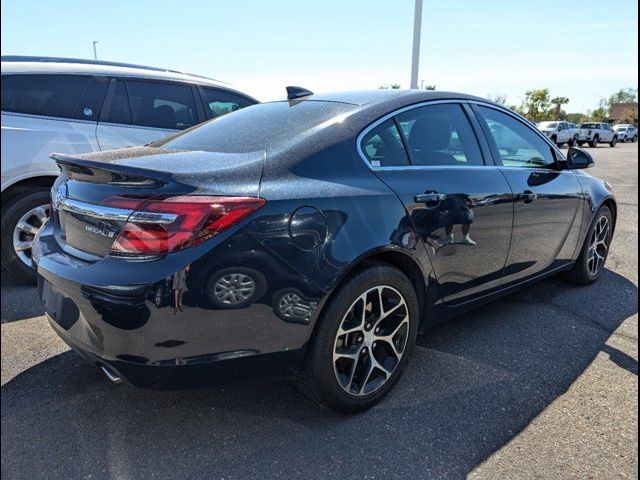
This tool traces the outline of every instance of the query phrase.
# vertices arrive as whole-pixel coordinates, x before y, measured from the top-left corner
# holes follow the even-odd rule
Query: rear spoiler
[[[141,186],[156,187],[162,184],[167,184],[171,182],[170,178],[171,174],[167,172],[107,162],[103,162],[85,159],[78,155],[58,153],[53,153],[49,155],[58,165],[61,171],[68,176],[87,182],[94,183],[106,183],[114,185],[131,186]]]

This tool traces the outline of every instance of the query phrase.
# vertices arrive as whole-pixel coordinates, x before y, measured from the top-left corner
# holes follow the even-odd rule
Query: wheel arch
[[[386,264],[396,268],[405,274],[414,287],[418,301],[420,323],[419,327],[421,327],[425,319],[428,298],[427,293],[427,280],[429,277],[428,273],[424,272],[415,258],[410,252],[396,246],[391,245],[385,247],[374,249],[362,255],[352,262],[340,275],[322,303],[316,312],[313,326],[309,336],[310,339],[315,332],[323,313],[336,291],[354,275],[359,271],[371,265],[380,264]]]
[[[3,204],[12,197],[34,188],[50,188],[54,183],[58,176],[50,175],[38,175],[22,179],[12,184],[2,191],[1,200]]]
[[[613,221],[612,232],[615,232],[615,229],[617,221],[617,214],[618,208],[617,203],[613,197],[606,197],[600,204],[597,208],[596,211],[602,206],[607,206],[610,210],[612,214]]]

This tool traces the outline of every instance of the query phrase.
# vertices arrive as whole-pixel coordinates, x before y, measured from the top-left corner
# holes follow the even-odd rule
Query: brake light
[[[234,225],[266,203],[263,198],[248,197],[193,196],[189,195],[149,199],[137,207],[128,219],[111,248],[111,253],[130,255],[152,255],[169,253],[197,245]]]

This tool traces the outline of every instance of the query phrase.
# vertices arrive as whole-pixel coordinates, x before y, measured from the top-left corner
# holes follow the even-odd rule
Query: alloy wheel
[[[598,220],[593,231],[589,245],[589,248],[587,258],[587,265],[590,274],[595,277],[601,270],[605,262],[609,246],[608,246],[610,223],[607,216],[601,216]]]
[[[251,277],[241,273],[229,273],[219,278],[214,285],[214,294],[216,299],[222,304],[235,305],[242,303],[251,297],[254,293],[256,289],[256,281]]]
[[[25,264],[31,267],[33,264],[31,256],[34,237],[47,221],[50,215],[50,209],[49,205],[41,205],[30,210],[23,215],[16,224],[13,234],[13,246],[17,257]]]
[[[405,300],[401,293],[393,287],[381,285],[372,288],[361,294],[352,304],[343,318],[336,334],[333,353],[333,365],[336,378],[341,387],[350,395],[359,396],[369,395],[383,386],[391,377],[398,366],[405,351],[410,327],[409,311]]]

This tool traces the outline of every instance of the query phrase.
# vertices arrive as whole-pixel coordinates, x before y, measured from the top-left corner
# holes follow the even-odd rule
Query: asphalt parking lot
[[[43,316],[34,290],[2,274],[2,474],[5,479],[134,478],[465,478],[638,478],[638,317],[637,313],[638,223],[638,144],[591,148],[598,165],[591,173],[605,178],[613,185],[619,200],[618,224],[606,270],[597,285],[575,288],[554,277],[430,330],[419,342],[407,372],[394,391],[380,404],[366,413],[348,417],[319,409],[288,383],[243,384],[189,392],[151,392],[109,383],[57,338]]]

